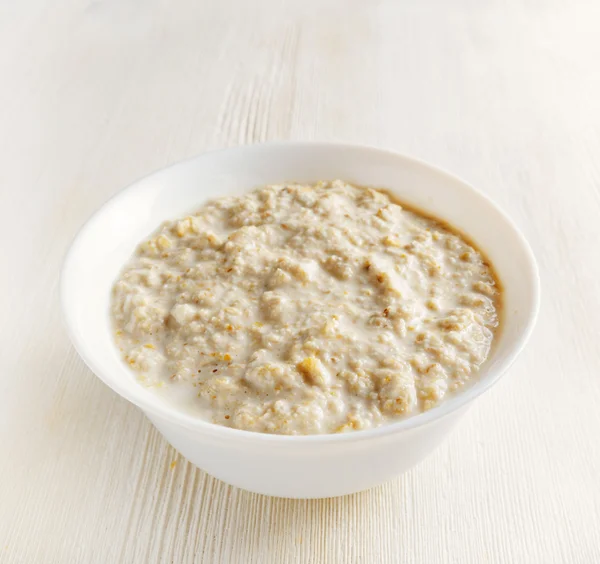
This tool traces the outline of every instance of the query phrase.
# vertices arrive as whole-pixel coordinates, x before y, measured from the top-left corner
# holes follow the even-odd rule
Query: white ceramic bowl
[[[337,496],[363,490],[384,482],[415,465],[435,449],[474,400],[494,384],[515,359],[529,337],[538,310],[539,282],[534,258],[527,243],[512,222],[485,197],[460,180],[426,164],[398,154],[366,147],[315,143],[272,143],[211,152],[150,175],[119,193],[94,214],[77,235],[63,264],[61,294],[65,319],[73,344],[90,369],[117,393],[142,409],[162,435],[191,462],[223,481],[254,492],[283,497],[312,498]],[[430,411],[387,426],[340,435],[290,436],[268,435],[226,428],[193,418],[162,402],[159,396],[139,385],[116,351],[109,321],[110,287],[138,243],[166,219],[173,219],[195,209],[208,199],[232,193],[240,193],[264,184],[291,181],[307,182],[338,178],[354,183],[388,188],[401,199],[449,222],[473,238],[491,259],[505,288],[504,325],[494,352],[481,370],[478,383]]]

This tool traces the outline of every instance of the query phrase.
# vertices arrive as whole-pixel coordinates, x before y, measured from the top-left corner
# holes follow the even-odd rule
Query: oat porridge
[[[488,355],[498,325],[501,292],[489,263],[468,241],[442,223],[401,206],[382,191],[354,186],[338,180],[310,185],[287,184],[264,187],[242,196],[216,199],[185,218],[167,222],[137,249],[113,287],[112,310],[117,346],[140,382],[185,410],[217,424],[252,431],[283,434],[331,433],[370,428],[425,411],[477,378],[477,371]]]

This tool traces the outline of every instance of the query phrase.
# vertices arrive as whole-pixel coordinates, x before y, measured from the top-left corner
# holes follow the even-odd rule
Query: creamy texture
[[[242,196],[217,199],[181,220],[165,222],[151,238],[141,244],[114,286],[112,304],[117,344],[141,383],[164,395],[165,399],[214,423],[252,431],[288,434],[329,433],[368,428],[427,410],[475,378],[489,351],[498,323],[500,292],[489,264],[467,241],[440,223],[394,203],[387,194],[339,181],[269,186]]]

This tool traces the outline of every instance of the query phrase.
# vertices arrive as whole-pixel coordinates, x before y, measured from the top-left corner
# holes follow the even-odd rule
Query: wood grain
[[[0,3],[0,232],[3,260],[0,295],[2,358],[0,377],[0,563],[215,562],[275,563],[322,562],[581,563],[600,563],[600,377],[600,252],[600,65],[599,3],[593,1],[409,0],[240,1],[33,0]],[[69,241],[88,216],[118,189],[152,170],[212,148],[276,139],[320,139],[373,144],[415,155],[458,173],[495,199],[525,232],[540,263],[544,302],[531,344],[504,380],[471,410],[451,438],[421,466],[378,489],[337,500],[295,501],[265,498],[226,486],[186,463],[153,429],[141,413],[102,385],[77,358],[62,327],[57,292],[59,267]]]

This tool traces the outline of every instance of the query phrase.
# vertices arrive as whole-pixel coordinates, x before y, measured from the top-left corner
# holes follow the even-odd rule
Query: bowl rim
[[[540,307],[540,278],[535,258],[528,242],[513,221],[487,196],[456,175],[420,159],[398,152],[369,145],[314,141],[274,141],[272,142],[248,144],[207,151],[149,173],[118,191],[90,216],[77,231],[65,255],[60,273],[59,290],[63,321],[72,344],[89,369],[112,390],[141,409],[147,415],[151,415],[176,426],[200,433],[219,436],[224,439],[290,444],[314,444],[352,442],[379,438],[428,425],[466,406],[493,386],[513,363],[531,336]],[[291,149],[309,148],[350,150],[372,152],[402,160],[413,166],[426,169],[453,182],[460,184],[495,210],[515,235],[527,260],[528,270],[526,280],[533,298],[526,312],[526,320],[521,336],[498,363],[479,380],[467,389],[449,398],[431,410],[374,428],[338,434],[283,435],[257,432],[225,427],[188,414],[165,402],[153,402],[127,388],[114,384],[111,378],[102,376],[105,370],[90,351],[91,347],[73,330],[72,308],[69,303],[68,290],[69,280],[74,261],[87,231],[97,222],[108,209],[116,205],[126,192],[142,189],[147,179],[193,161],[209,158],[219,153],[274,149],[282,146]]]

